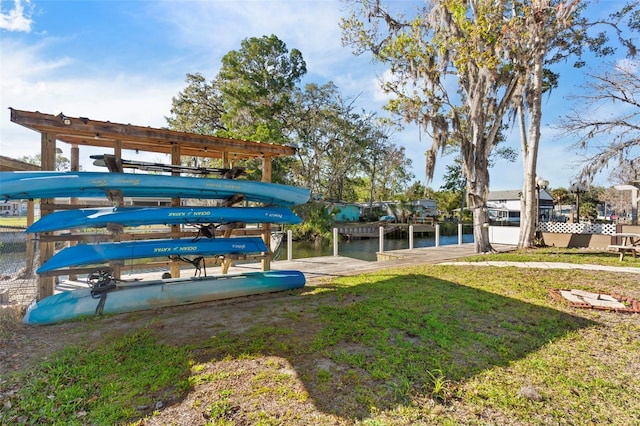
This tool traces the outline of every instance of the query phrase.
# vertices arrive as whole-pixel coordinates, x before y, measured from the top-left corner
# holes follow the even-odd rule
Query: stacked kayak
[[[200,278],[196,277],[140,282],[121,286],[97,295],[93,289],[80,289],[56,294],[31,305],[23,319],[23,323],[39,325],[51,324],[84,316],[91,316],[104,313],[123,313],[186,304],[206,302],[215,300],[297,289],[305,285],[304,273],[297,271],[268,271]]]
[[[222,238],[194,240],[190,239],[159,239],[91,244],[82,244],[68,247],[58,252],[35,272],[42,273],[66,267],[97,264],[107,261],[148,258],[158,257],[194,255],[217,256],[228,254],[249,254],[266,252],[267,248],[263,240],[258,237],[244,237],[240,238]]]
[[[105,197],[109,191],[118,190],[125,197],[158,197],[193,199],[225,199],[241,193],[247,201],[260,202],[280,206],[293,206],[305,203],[309,200],[310,193],[308,189],[285,185],[247,180],[191,177],[136,173],[82,172],[61,172],[38,171],[34,172],[0,172],[0,198],[6,200],[66,197]]]
[[[215,223],[219,224],[244,223],[298,224],[301,220],[289,208],[281,207],[108,207],[104,208],[93,208],[57,211],[41,218],[27,229],[27,233],[47,232],[65,229],[104,227],[110,224],[114,224],[126,226],[139,226],[159,224],[170,225],[182,224],[189,225]]]
[[[224,200],[239,199],[265,204],[254,207],[121,207],[90,208],[57,211],[43,217],[26,230],[30,233],[52,232],[68,229],[96,228],[117,225],[132,227],[158,224],[171,225],[192,225],[248,223],[297,224],[301,220],[289,208],[307,202],[310,194],[308,189],[284,185],[244,180],[160,175],[156,174],[84,172],[0,172],[0,200],[76,197],[90,198],[108,196],[116,190],[124,197],[140,197]],[[123,281],[110,277],[108,290],[80,289],[51,296],[32,305],[24,319],[28,324],[46,324],[98,313],[116,313],[284,290],[302,287],[305,283],[304,275],[297,271],[267,271],[267,272],[182,279],[170,279],[123,285]],[[87,265],[102,265],[114,261],[160,257],[217,256],[267,253],[268,249],[261,237],[216,238],[209,234],[207,238],[151,239],[74,245],[63,249],[56,253],[37,270],[39,274]]]

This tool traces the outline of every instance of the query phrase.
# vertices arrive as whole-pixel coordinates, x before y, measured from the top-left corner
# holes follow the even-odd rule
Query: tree
[[[554,188],[548,190],[553,199],[554,206],[558,207],[559,212],[562,205],[569,204],[573,203],[573,197],[571,193],[565,188],[559,187],[561,188]]]
[[[420,181],[414,181],[407,189],[405,193],[407,198],[408,199],[413,201],[425,198],[432,198],[435,192],[429,188],[424,186]]]
[[[200,73],[194,74],[187,74],[186,81],[187,87],[175,97],[172,98],[171,117],[165,117],[170,129],[206,135],[214,135],[219,132],[225,132],[228,130],[222,120],[224,112],[224,108],[220,90],[217,81],[208,82]]]
[[[513,71],[504,39],[503,29],[515,25],[516,17],[509,17],[505,2],[468,2],[460,0],[442,1],[430,1],[410,19],[393,16],[378,0],[361,0],[359,9],[342,21],[344,43],[354,46],[357,54],[370,51],[376,59],[390,65],[392,76],[384,85],[385,91],[395,96],[386,107],[404,120],[422,125],[432,137],[432,144],[426,159],[426,172],[428,181],[432,179],[437,154],[449,144],[457,144],[460,148],[470,205],[474,213],[474,232],[476,252],[492,251],[487,228],[483,224],[488,223],[486,204],[489,182],[489,156],[497,142],[503,119],[518,83],[518,77]]]
[[[289,117],[294,116],[291,98],[297,89],[297,84],[306,72],[306,65],[300,51],[292,49],[290,53],[285,44],[274,35],[242,40],[240,50],[231,51],[223,57],[221,70],[215,78],[209,82],[199,73],[186,75],[187,87],[172,99],[171,117],[165,117],[171,129],[177,130],[279,144],[290,143],[285,136]],[[272,178],[274,182],[286,182],[289,172],[290,158],[273,160]],[[259,174],[257,164],[256,160],[244,162],[247,169]]]
[[[298,164],[292,165],[292,171],[297,181],[303,186],[309,187],[315,194],[322,194],[325,199],[351,200],[355,201],[359,186],[365,182],[369,187],[369,199],[382,190],[380,185],[392,186],[395,190],[400,187],[409,179],[406,169],[409,164],[403,149],[398,148],[389,142],[388,130],[376,119],[375,115],[363,111],[357,113],[354,100],[346,100],[340,94],[335,84],[330,82],[324,85],[308,84],[303,91],[296,92],[292,117],[289,121],[289,138],[297,147]]]
[[[640,16],[636,10],[637,5],[633,3],[621,7],[619,11],[609,16],[609,20],[599,20],[590,21],[580,14],[588,4],[575,0],[539,0],[530,2],[521,2],[521,18],[519,26],[510,28],[511,36],[506,38],[513,53],[513,61],[522,78],[513,102],[521,131],[524,171],[523,196],[521,206],[521,222],[519,247],[531,247],[534,243],[537,212],[536,203],[536,180],[537,156],[540,137],[540,126],[542,114],[542,94],[556,85],[558,76],[547,68],[553,64],[571,57],[576,57],[575,67],[584,67],[583,51],[588,50],[601,57],[612,54],[614,50],[609,44],[609,38],[604,30],[591,35],[591,30],[603,26],[613,30],[619,42],[628,49],[629,54],[635,55],[635,47],[630,39],[623,37],[620,24],[624,17],[630,17],[628,22],[629,28],[638,28],[638,20]]]
[[[56,153],[56,171],[62,171],[69,170],[70,166],[70,160],[64,156],[60,153]],[[41,154],[36,154],[32,156],[21,156],[18,160],[26,163],[35,165],[40,166],[41,164]]]
[[[560,126],[568,134],[574,135],[579,138],[575,146],[578,149],[591,152],[584,161],[580,176],[581,180],[591,180],[597,173],[612,167],[612,178],[620,184],[631,184],[640,180],[640,98],[640,77],[637,73],[637,65],[629,62],[613,65],[610,71],[606,71],[600,74],[588,73],[590,80],[577,95],[571,98],[578,104],[561,121]]]
[[[338,151],[350,151],[346,148],[337,145],[356,143],[353,138],[346,137],[345,129],[352,127],[345,121],[349,111],[349,106],[345,104],[340,95],[336,86],[332,82],[321,86],[310,84],[306,86],[304,91],[300,91],[295,94],[293,112],[290,122],[289,137],[297,147],[298,164],[294,166],[293,171],[298,182],[303,186],[310,188],[313,193],[322,194],[327,198],[332,198],[336,196],[334,188],[342,186],[334,182],[341,180],[345,172],[344,168],[338,171],[338,165],[333,163],[342,159],[332,159],[331,156],[342,155]],[[351,161],[355,165],[360,157],[352,154]]]
[[[292,102],[292,96],[296,89],[296,85],[307,72],[306,64],[299,49],[288,50],[285,43],[274,35],[259,37],[254,37],[242,40],[240,50],[228,52],[222,59],[222,66],[216,80],[221,93],[224,109],[221,120],[226,124],[228,136],[251,140],[282,144],[286,141],[283,130],[286,126]]]
[[[355,45],[357,54],[369,50],[378,59],[391,65],[392,79],[386,83],[386,90],[396,96],[387,107],[405,119],[425,126],[431,134],[433,141],[426,161],[427,175],[430,179],[437,152],[449,143],[459,144],[471,207],[474,214],[474,233],[477,251],[489,251],[488,231],[483,225],[487,222],[486,199],[488,188],[488,158],[495,145],[506,111],[514,111],[521,130],[524,171],[522,217],[520,245],[526,247],[533,245],[535,233],[535,182],[542,107],[542,94],[557,83],[557,77],[544,66],[580,53],[587,46],[599,55],[610,54],[606,37],[600,33],[591,38],[586,32],[592,24],[578,15],[585,5],[576,0],[489,1],[481,0],[432,0],[410,20],[393,17],[377,0],[362,0],[362,20],[354,14],[342,22],[346,42]],[[633,11],[633,6],[626,6],[614,18],[619,19]],[[634,47],[618,33],[618,37],[629,49]],[[380,23],[386,26],[386,33],[379,29]],[[616,23],[605,23],[617,30]],[[633,16],[637,22],[639,14]]]
[[[447,217],[452,218],[456,209],[460,209],[462,207],[461,198],[461,193],[456,191],[448,190],[442,190],[434,193],[434,198],[437,202],[438,210],[445,213],[445,218]]]
[[[388,135],[383,132],[377,132],[372,136],[371,145],[361,160],[361,165],[364,175],[366,176],[369,188],[367,201],[369,202],[369,216],[373,216],[373,202],[377,199],[379,176],[381,175],[382,159],[385,155],[386,144]]]

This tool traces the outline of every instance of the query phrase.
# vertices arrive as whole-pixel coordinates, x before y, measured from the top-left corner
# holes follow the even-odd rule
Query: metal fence
[[[25,227],[0,226],[0,306],[28,304],[37,296],[38,281],[35,272],[38,256],[37,244],[25,231]]]

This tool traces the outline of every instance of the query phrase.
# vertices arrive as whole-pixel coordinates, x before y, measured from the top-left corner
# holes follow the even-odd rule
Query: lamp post
[[[576,206],[577,218],[577,222],[580,223],[580,214],[579,210],[580,204],[580,193],[582,193],[586,192],[587,188],[585,184],[579,183],[573,183],[570,187],[570,192],[575,193],[576,195]]]
[[[538,176],[536,178],[537,203],[537,214],[536,227],[538,228],[541,221],[540,196],[540,190],[544,190],[548,187],[549,183],[548,181]]]
[[[535,234],[535,240],[537,245],[544,247],[545,245],[542,232],[540,228],[541,217],[540,210],[540,191],[546,189],[550,183],[537,175],[536,180],[537,203],[536,210],[537,212]]]

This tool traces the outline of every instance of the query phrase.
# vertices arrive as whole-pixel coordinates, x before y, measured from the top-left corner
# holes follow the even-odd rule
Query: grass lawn
[[[546,247],[547,248],[524,249],[508,252],[497,253],[493,254],[489,257],[482,255],[471,256],[464,259],[466,261],[479,262],[488,260],[497,261],[530,262],[557,262],[577,264],[589,264],[611,266],[636,267],[640,267],[640,257],[635,258],[630,254],[626,254],[622,262],[619,259],[619,255],[617,252],[580,248],[568,248]]]
[[[22,227],[26,228],[27,224],[27,218],[25,217],[0,217],[0,227]]]
[[[82,424],[335,425],[412,425],[416,424],[451,425],[636,424],[640,423],[640,381],[636,375],[640,359],[640,315],[572,308],[548,296],[549,288],[570,288],[617,293],[640,299],[639,275],[588,271],[437,265],[388,270],[318,283],[280,297],[268,297],[214,305],[196,305],[165,310],[155,314],[143,313],[84,320],[39,329],[69,339],[67,346],[0,378],[0,424]],[[0,335],[8,343],[33,329],[5,323]],[[539,252],[530,254],[530,260],[557,258],[579,261],[587,257]]]

